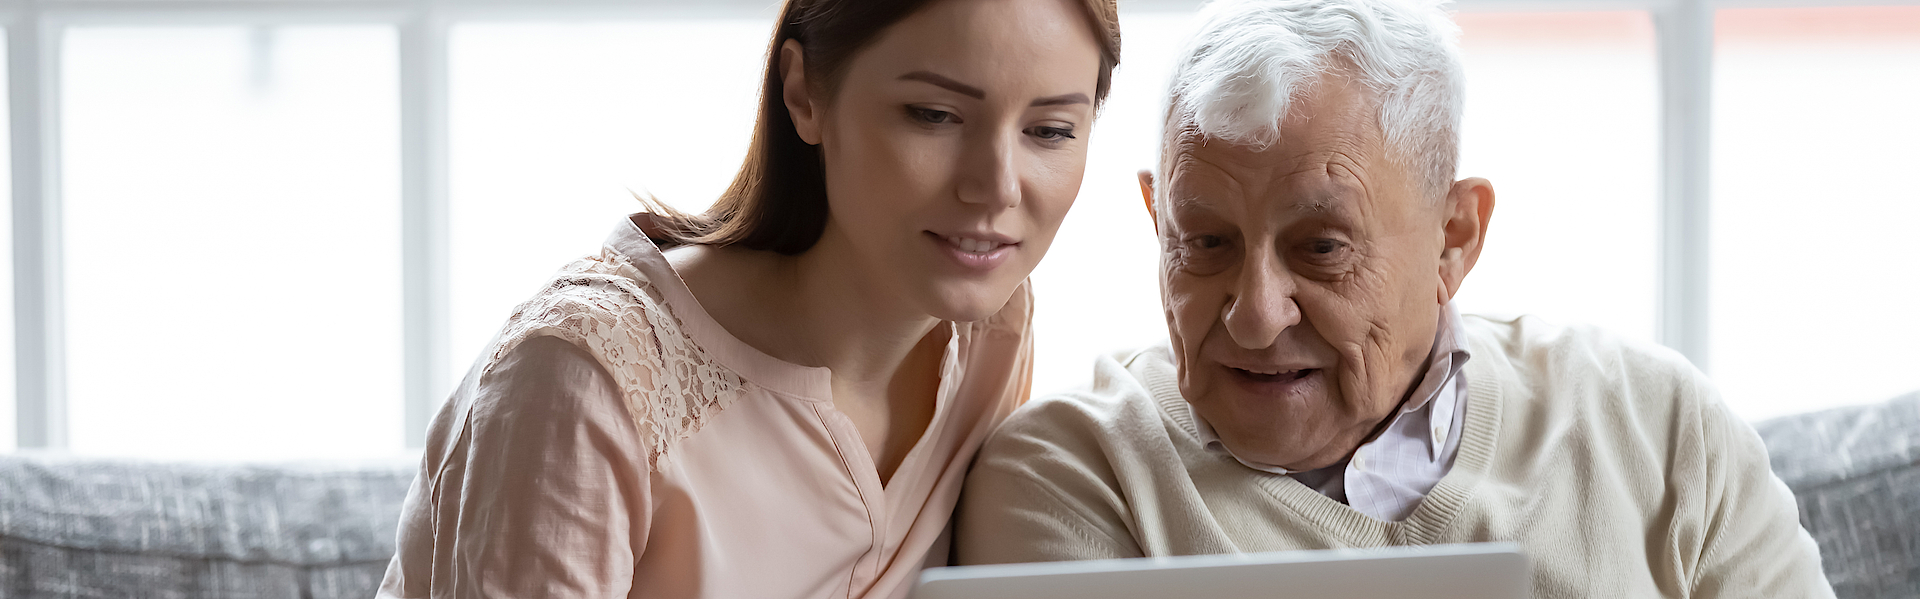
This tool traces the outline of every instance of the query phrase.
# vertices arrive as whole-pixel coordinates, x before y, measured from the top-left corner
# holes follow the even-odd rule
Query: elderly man
[[[1722,405],[1711,382],[1675,352],[1528,318],[1500,320],[1460,316],[1450,303],[1484,247],[1495,196],[1485,179],[1454,180],[1462,86],[1452,23],[1440,7],[1389,0],[1268,0],[1209,5],[1175,72],[1158,175],[1141,174],[1163,251],[1160,276],[1170,343],[1097,360],[1091,388],[1038,400],[1014,416],[984,447],[969,478],[956,523],[958,559],[965,564],[1497,541],[1516,542],[1533,561],[1536,597],[1828,597],[1816,545],[1798,525],[1792,495],[1771,473],[1760,438]]]

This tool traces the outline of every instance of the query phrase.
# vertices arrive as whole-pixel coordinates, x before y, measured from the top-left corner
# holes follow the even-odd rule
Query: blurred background
[[[643,192],[697,212],[729,183],[750,134],[774,1],[679,3],[650,0],[274,0],[97,2],[6,0],[7,176],[14,203],[0,232],[10,271],[0,336],[0,451],[50,447],[87,455],[229,459],[356,459],[403,454],[506,316],[559,266],[594,249]],[[1864,7],[1845,0],[1765,0],[1763,5],[1656,0],[1462,0],[1458,8],[1468,83],[1462,175],[1489,177],[1499,196],[1488,247],[1458,298],[1469,312],[1537,315],[1678,348],[1718,380],[1729,406],[1749,420],[1885,399],[1920,387],[1920,4],[1919,0]],[[1048,258],[1032,276],[1038,300],[1036,395],[1084,383],[1095,354],[1152,343],[1166,336],[1155,276],[1157,252],[1133,174],[1154,161],[1164,80],[1198,1],[1122,0],[1124,59],[1095,129],[1083,189]]]

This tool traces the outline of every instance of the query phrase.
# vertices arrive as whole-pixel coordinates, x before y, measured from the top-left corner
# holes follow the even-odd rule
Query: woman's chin
[[[963,284],[949,283],[934,290],[926,305],[929,315],[939,319],[958,322],[971,322],[986,319],[1000,312],[1006,305],[1018,283],[1002,284],[968,282]]]

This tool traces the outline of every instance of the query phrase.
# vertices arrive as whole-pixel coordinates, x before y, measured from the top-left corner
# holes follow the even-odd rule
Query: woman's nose
[[[1008,208],[1018,206],[1021,200],[1021,189],[1019,172],[1020,160],[1017,135],[997,131],[990,134],[982,134],[968,139],[962,162],[957,194],[961,202]]]

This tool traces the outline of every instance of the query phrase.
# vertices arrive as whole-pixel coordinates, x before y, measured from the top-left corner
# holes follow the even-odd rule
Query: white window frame
[[[21,448],[63,449],[68,446],[61,210],[60,51],[63,31],[75,25],[217,25],[384,24],[394,26],[399,35],[405,440],[408,447],[421,447],[432,410],[448,387],[449,334],[448,199],[448,34],[453,23],[481,21],[579,21],[654,18],[775,18],[773,0],[0,0],[0,24],[5,26],[11,151],[17,445]],[[1721,8],[1910,5],[1920,0],[1458,0],[1461,12],[1645,11],[1656,27],[1660,112],[1658,341],[1683,353],[1704,370],[1709,366],[1709,180],[1714,11]],[[1190,11],[1203,4],[1198,0],[1120,0],[1125,12]]]

